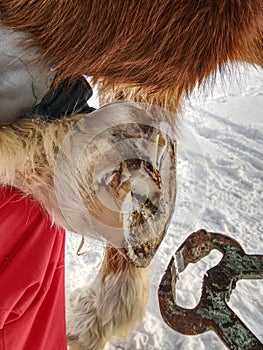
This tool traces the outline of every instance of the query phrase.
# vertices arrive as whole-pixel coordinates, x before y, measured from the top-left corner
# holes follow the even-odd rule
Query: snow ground
[[[230,235],[239,241],[248,254],[263,254],[263,227],[262,223],[263,191],[263,71],[249,66],[241,66],[231,76],[225,75],[224,84],[220,78],[212,91],[206,91],[201,94],[194,93],[190,102],[186,106],[181,124],[178,142],[178,188],[176,208],[170,229],[155,258],[150,272],[151,292],[149,303],[143,323],[137,327],[126,341],[117,341],[107,345],[107,350],[172,350],[176,349],[189,350],[222,350],[226,348],[216,335],[211,332],[198,336],[184,336],[173,331],[165,324],[160,316],[157,297],[158,285],[171,256],[190,233],[201,228]],[[66,269],[66,290],[67,294],[74,289],[90,282],[96,274],[100,265],[103,249],[102,242],[86,241],[84,248],[88,253],[78,258],[76,252],[81,238],[71,234],[67,240]],[[232,294],[229,305],[259,338],[263,343],[263,280],[252,280],[238,282],[236,290]],[[196,305],[201,294],[201,282],[205,271],[220,261],[221,253],[213,251],[208,257],[197,264],[187,267],[177,286],[177,303],[185,307],[191,308]]]

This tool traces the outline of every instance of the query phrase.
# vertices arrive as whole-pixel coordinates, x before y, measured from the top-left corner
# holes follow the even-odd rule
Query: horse
[[[244,2],[237,0],[206,1],[182,0],[154,0],[150,2],[139,0],[111,0],[106,3],[100,0],[75,2],[69,2],[65,0],[46,0],[41,2],[36,0],[0,0],[0,25],[26,34],[23,44],[24,51],[33,49],[37,52],[36,65],[40,63],[50,67],[46,75],[55,76],[53,88],[66,79],[73,81],[84,75],[92,77],[94,84],[98,84],[101,103],[119,100],[128,100],[157,105],[177,114],[184,102],[196,85],[200,86],[213,80],[218,71],[222,73],[235,62],[246,62],[263,66],[262,42],[263,3],[259,0],[251,0]],[[74,346],[80,346],[84,349],[102,349],[108,339],[128,332],[133,325],[142,317],[147,297],[147,279],[142,268],[134,266],[121,251],[112,247],[107,248],[101,271],[89,290],[76,291],[71,300],[72,312],[69,319],[68,337]],[[25,123],[24,134],[37,132],[36,121],[29,125],[22,119],[18,124]],[[99,294],[97,309],[104,319],[95,312],[93,300]],[[58,205],[44,202],[37,198],[47,210]],[[18,134],[12,133],[8,142],[18,138]],[[49,184],[53,185],[54,176],[48,175]],[[108,300],[113,300],[113,309],[109,308]],[[170,122],[176,127],[176,116]],[[48,159],[43,148],[39,146],[41,152]],[[86,315],[94,315],[93,322]],[[48,135],[53,138],[54,129]],[[23,147],[28,142],[23,139]],[[81,315],[79,323],[76,315]],[[45,138],[40,137],[43,145]]]

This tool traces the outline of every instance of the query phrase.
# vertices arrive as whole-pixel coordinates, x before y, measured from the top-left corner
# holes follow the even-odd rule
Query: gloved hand
[[[49,121],[57,119],[73,113],[89,113],[95,110],[95,108],[91,107],[87,104],[87,100],[92,96],[92,90],[90,86],[84,77],[81,77],[80,79],[71,84],[67,81],[62,82],[55,90],[50,90],[42,99],[41,103],[32,108],[27,114],[28,115],[33,117],[39,115],[42,120]]]

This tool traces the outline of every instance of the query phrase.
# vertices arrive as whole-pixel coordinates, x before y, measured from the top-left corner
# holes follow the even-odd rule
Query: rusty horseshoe
[[[205,230],[200,230],[191,234],[180,247],[172,258],[160,283],[158,293],[160,309],[164,321],[173,329],[178,332],[188,335],[196,335],[213,329],[229,349],[242,350],[256,350],[263,349],[263,345],[247,327],[227,305],[227,301],[229,301],[231,292],[235,287],[238,280],[243,279],[263,279],[263,255],[247,255],[239,243],[234,239],[219,233],[212,233]],[[183,271],[189,263],[195,263],[207,255],[212,249],[216,249],[224,254],[219,264],[209,270],[204,277],[203,282],[202,294],[198,305],[192,309],[187,309],[180,307],[176,303],[176,283],[179,273]],[[177,264],[177,269],[175,265],[175,259]]]

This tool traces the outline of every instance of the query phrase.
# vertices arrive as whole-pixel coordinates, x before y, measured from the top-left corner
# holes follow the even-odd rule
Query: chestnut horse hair
[[[262,0],[220,0],[216,1],[202,0],[110,0],[105,2],[101,0],[87,1],[47,0],[0,0],[1,24],[32,35],[26,44],[37,48],[40,54],[40,59],[46,61],[52,70],[57,72],[57,82],[66,78],[74,79],[82,75],[92,76],[95,82],[101,82],[106,90],[112,89],[118,92],[122,91],[121,97],[128,98],[131,94],[133,99],[156,103],[171,110],[175,110],[182,95],[190,94],[195,85],[207,80],[211,73],[224,70],[228,62],[241,61],[263,65],[262,43],[263,5]]]

